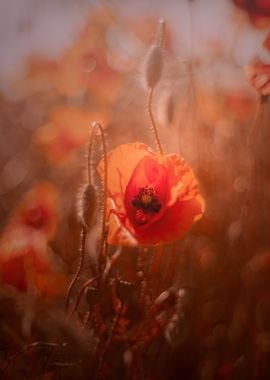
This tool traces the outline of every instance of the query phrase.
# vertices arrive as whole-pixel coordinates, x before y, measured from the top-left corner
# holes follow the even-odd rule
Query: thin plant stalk
[[[152,104],[154,88],[150,88],[148,91],[147,102],[147,110],[150,120],[151,130],[153,131],[157,147],[160,154],[164,154],[164,151],[162,147],[158,132],[156,124],[154,117],[152,108]]]
[[[16,358],[30,350],[35,348],[44,347],[53,348],[53,349],[57,347],[63,347],[67,346],[67,343],[58,343],[50,342],[36,341],[38,342],[34,342],[27,345],[20,350],[15,353],[14,355],[10,356],[2,368],[1,371],[2,374],[6,371],[9,366],[13,363]]]
[[[124,307],[124,302],[121,301],[119,307],[117,314],[112,324],[111,328],[110,333],[107,340],[105,344],[105,346],[101,355],[99,366],[97,370],[96,377],[97,380],[99,376],[99,375],[103,368],[105,357],[107,352],[109,348],[114,334],[119,321]]]
[[[156,143],[157,148],[160,154],[164,154],[164,153],[159,136],[156,123],[154,117],[152,108],[153,98],[154,88],[156,84],[156,81],[155,84],[150,85],[148,92],[147,99],[147,111],[149,116],[151,129],[154,133],[154,135]],[[165,25],[166,27],[164,20],[161,20],[157,31],[156,40],[156,44],[159,48],[163,48],[164,46],[165,32]]]
[[[69,318],[71,318],[77,309],[79,305],[81,299],[86,288],[90,286],[96,279],[97,281],[98,276],[96,276],[92,278],[88,280],[87,280],[81,288],[78,295],[75,303],[74,306],[69,315]]]
[[[85,226],[81,226],[80,237],[79,250],[80,258],[78,266],[76,272],[73,277],[69,285],[66,298],[66,302],[65,306],[67,312],[68,311],[70,300],[72,290],[81,273],[82,269],[84,265],[85,257],[85,251],[86,231],[87,233]]]

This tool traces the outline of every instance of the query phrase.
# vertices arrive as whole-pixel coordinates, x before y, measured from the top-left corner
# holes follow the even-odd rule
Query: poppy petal
[[[109,195],[113,200],[115,204],[117,211],[121,213],[125,213],[124,202],[124,196],[126,188],[134,169],[144,156],[154,156],[154,154],[147,145],[140,143],[130,143],[121,145],[108,154],[108,191]],[[98,171],[102,178],[103,177],[104,171],[104,159],[98,164]]]
[[[155,244],[163,242],[171,242],[175,240],[180,240],[191,227],[194,222],[198,220],[202,216],[204,209],[204,204],[203,200],[200,196],[196,196],[195,198],[184,201],[178,201],[172,206],[167,208],[161,219],[158,220],[145,228],[136,231],[137,235],[136,236],[138,241],[143,244]]]
[[[118,214],[113,201],[111,198],[108,198],[108,209],[110,210],[109,219],[110,223],[109,224],[109,231],[107,240],[109,244],[115,245],[130,246],[137,246],[138,242],[132,233],[133,229],[126,219],[127,219],[125,215]]]
[[[160,163],[158,161],[157,157],[151,157],[145,156],[138,164],[135,168],[125,191],[125,207],[128,218],[135,229],[141,225],[146,223],[148,225],[161,217],[165,209],[168,198],[168,187],[167,172],[164,166]],[[137,197],[139,204],[138,194],[142,194],[143,191],[146,196],[148,193],[149,203],[144,204],[143,202],[137,206],[133,207]],[[141,213],[137,213],[141,210]],[[149,194],[150,189],[151,195]]]

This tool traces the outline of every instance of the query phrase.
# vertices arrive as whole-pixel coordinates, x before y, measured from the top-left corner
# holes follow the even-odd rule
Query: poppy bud
[[[152,45],[149,50],[148,56],[146,61],[146,65],[145,76],[147,85],[149,88],[153,88],[156,86],[160,79],[162,74],[163,64],[163,55],[162,48],[157,45]]]
[[[155,37],[156,43],[159,47],[163,47],[164,43],[164,39],[166,24],[165,20],[160,20],[159,23],[156,34],[156,39]]]
[[[77,217],[81,224],[88,228],[93,224],[96,218],[97,210],[97,203],[98,205],[96,190],[94,186],[90,184],[85,184],[82,188],[78,195],[77,210]]]

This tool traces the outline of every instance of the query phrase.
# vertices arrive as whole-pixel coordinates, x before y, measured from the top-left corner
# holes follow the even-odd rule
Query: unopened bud
[[[165,20],[160,20],[159,23],[156,34],[156,43],[159,47],[163,47],[164,42],[164,38],[166,25]]]
[[[97,208],[98,202],[97,197],[96,190],[94,186],[90,184],[87,184],[82,187],[81,192],[80,190],[78,194],[77,209],[77,217],[81,224],[88,228],[92,226],[94,223],[96,218],[97,212]]]
[[[157,45],[152,45],[149,50],[148,55],[146,62],[146,66],[145,75],[147,85],[149,88],[153,88],[156,86],[160,79],[162,74],[163,64],[163,55],[162,48]]]

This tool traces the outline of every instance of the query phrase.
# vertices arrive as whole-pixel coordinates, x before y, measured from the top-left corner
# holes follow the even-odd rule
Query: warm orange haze
[[[270,105],[270,0],[171,0],[126,1],[60,0],[41,2],[30,0],[11,0],[0,3],[0,375],[0,379],[80,380],[270,380]]]

